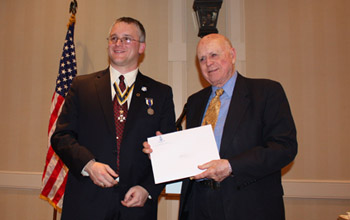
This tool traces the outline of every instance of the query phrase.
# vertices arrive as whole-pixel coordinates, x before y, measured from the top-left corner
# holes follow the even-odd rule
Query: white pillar
[[[226,25],[227,35],[226,37],[230,39],[232,44],[235,48],[237,53],[236,68],[241,74],[246,75],[246,57],[245,34],[245,11],[244,0],[224,0],[225,8],[224,8],[226,16],[225,21],[226,19]]]
[[[186,65],[187,61],[186,50],[187,46],[186,41],[186,0],[168,0],[168,26],[169,24],[168,33],[168,65],[169,83],[172,87],[174,94],[175,111],[177,117],[181,114],[183,106],[186,101],[187,89],[187,70]]]

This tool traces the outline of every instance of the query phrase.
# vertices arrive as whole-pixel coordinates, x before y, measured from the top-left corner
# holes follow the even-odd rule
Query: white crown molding
[[[346,180],[297,180],[282,180],[283,184],[285,193],[285,198],[292,198],[315,199],[350,199],[350,181]],[[37,190],[41,190],[41,184],[42,172],[28,172],[6,171],[0,171],[0,188],[20,189]],[[167,191],[167,193],[178,193],[180,189],[174,189],[176,190],[171,192]]]
[[[292,198],[297,198],[318,199],[350,199],[350,180],[282,180],[283,185],[285,194],[285,197]]]
[[[287,180],[283,179],[282,184],[284,188],[284,197],[287,198],[312,199],[350,199],[350,181],[346,180],[291,180],[293,179]],[[166,185],[166,193],[171,194],[176,194],[180,193],[181,187],[181,181],[176,183]]]
[[[41,183],[42,173],[40,172],[28,172],[8,171],[0,171],[0,188],[24,189],[28,189],[37,190],[41,189]]]

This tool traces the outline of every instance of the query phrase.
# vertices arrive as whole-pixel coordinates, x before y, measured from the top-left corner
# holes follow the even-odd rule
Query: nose
[[[123,42],[121,38],[118,38],[116,42],[115,41],[116,46],[117,44],[118,46],[123,44]]]
[[[213,63],[213,61],[209,58],[207,58],[206,61],[206,66],[208,66],[208,67],[212,65]]]

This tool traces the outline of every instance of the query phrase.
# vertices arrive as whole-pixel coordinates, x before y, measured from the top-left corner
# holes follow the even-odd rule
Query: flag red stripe
[[[58,117],[59,113],[60,110],[62,105],[64,102],[64,98],[61,96],[55,93],[54,96],[57,96],[57,99],[55,99],[56,103],[53,110],[52,111],[51,116],[49,122],[49,134],[51,130],[53,125],[54,125]]]
[[[55,92],[53,95],[52,100],[52,105],[55,105],[51,113],[49,124],[49,132],[48,130],[49,136],[49,141],[51,137],[51,133],[53,126],[54,125],[55,125],[57,119],[62,105],[64,102],[64,98]],[[53,155],[54,155],[54,152],[51,146],[49,146],[48,151],[46,158],[46,163],[44,169],[43,175],[42,176],[42,180],[44,180],[47,169],[47,167],[51,160]],[[56,97],[58,98],[55,98]]]
[[[49,164],[53,154],[54,153],[51,147],[50,146],[47,153],[46,160],[44,170],[42,177],[42,181],[44,181],[45,176],[47,169],[48,164]]]
[[[67,182],[68,175],[66,175],[63,182],[59,188],[52,201],[56,204],[60,201],[64,194],[66,182]]]
[[[42,191],[42,195],[46,196],[47,197],[50,192],[51,191],[53,186],[54,186],[57,179],[63,167],[63,162],[59,159],[55,167],[52,171],[52,173],[47,181],[46,185],[45,186]],[[50,147],[51,149],[51,146]]]

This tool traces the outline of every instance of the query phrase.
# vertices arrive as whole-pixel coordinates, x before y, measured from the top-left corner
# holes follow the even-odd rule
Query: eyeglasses
[[[133,39],[134,38],[128,37],[123,37],[119,38],[116,36],[111,36],[106,39],[110,42],[108,43],[111,43],[115,44],[119,41],[117,40],[120,40],[120,43],[123,44],[129,45],[130,44],[134,41],[138,42],[142,42],[141,41]]]

